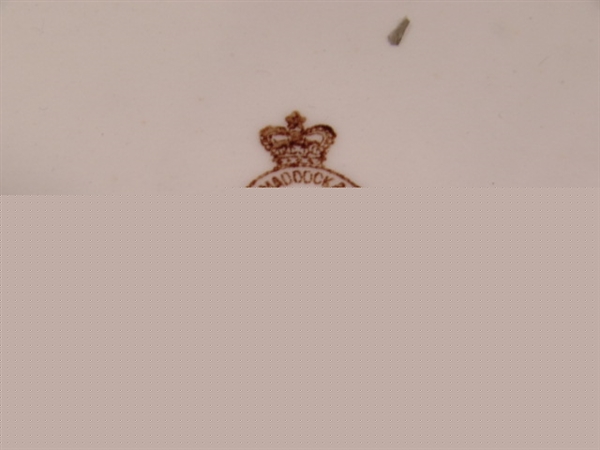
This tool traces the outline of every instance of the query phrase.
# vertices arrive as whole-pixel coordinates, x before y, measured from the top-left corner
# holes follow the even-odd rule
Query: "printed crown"
[[[279,126],[268,126],[260,131],[261,144],[270,152],[277,169],[288,167],[323,167],[328,149],[334,142],[336,135],[333,129],[326,125],[316,125],[305,129],[303,123],[307,120],[295,111],[286,117],[287,127]]]

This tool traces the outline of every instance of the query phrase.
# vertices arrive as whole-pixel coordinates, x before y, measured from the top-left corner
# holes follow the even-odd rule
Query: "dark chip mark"
[[[400,43],[406,30],[410,23],[409,17],[405,17],[395,30],[392,31],[388,36],[388,40],[391,45],[398,46]]]

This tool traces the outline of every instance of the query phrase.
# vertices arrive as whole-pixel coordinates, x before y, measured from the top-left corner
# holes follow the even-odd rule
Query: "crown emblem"
[[[263,128],[260,132],[261,143],[271,154],[273,160],[276,164],[276,170],[288,167],[305,167],[322,168],[329,148],[334,142],[336,134],[330,126],[324,125],[317,125],[307,128],[303,127],[306,119],[295,111],[286,117],[287,127],[279,126],[270,126]]]
[[[281,126],[267,126],[260,131],[260,140],[265,149],[270,153],[275,164],[273,169],[263,174],[251,182],[247,187],[360,187],[344,176],[324,166],[328,150],[335,141],[336,134],[330,126],[324,125],[316,125],[305,129],[304,124],[306,120],[299,112],[295,111],[286,117],[287,127]]]

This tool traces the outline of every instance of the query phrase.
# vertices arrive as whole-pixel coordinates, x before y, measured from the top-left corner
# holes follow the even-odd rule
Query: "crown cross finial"
[[[295,111],[286,117],[287,127],[271,126],[264,128],[260,133],[261,144],[270,152],[277,168],[292,167],[322,167],[328,150],[335,140],[336,135],[333,129],[326,125],[318,125],[305,129],[304,124],[306,120],[299,112]]]
[[[290,130],[304,130],[304,123],[307,120],[296,111],[294,111],[294,112],[286,117],[286,121]]]

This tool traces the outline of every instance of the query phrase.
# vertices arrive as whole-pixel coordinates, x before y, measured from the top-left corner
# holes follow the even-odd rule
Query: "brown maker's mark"
[[[360,187],[344,176],[325,167],[324,163],[329,148],[334,142],[336,134],[330,126],[324,125],[317,125],[304,129],[305,118],[295,111],[286,118],[287,127],[279,126],[268,126],[260,131],[260,140],[265,149],[270,152],[276,165],[274,169],[260,176],[250,183],[247,187]]]

